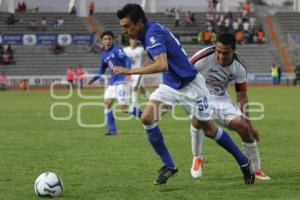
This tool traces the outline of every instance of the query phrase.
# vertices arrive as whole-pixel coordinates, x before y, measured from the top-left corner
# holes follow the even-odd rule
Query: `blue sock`
[[[127,112],[139,118],[141,117],[142,113],[142,111],[136,107],[135,106],[131,106],[133,107],[130,107],[129,111]]]
[[[116,133],[117,131],[116,127],[113,113],[111,109],[105,109],[104,111],[106,115],[107,119],[107,123],[109,131],[109,133]]]
[[[169,166],[167,167],[175,168],[175,165],[170,154],[169,153],[167,148],[164,142],[163,136],[161,132],[157,123],[154,124],[146,126],[144,126],[145,130],[148,134],[148,140],[151,145],[155,151],[160,157],[160,158],[164,165]]]
[[[240,166],[244,165],[248,163],[248,159],[239,149],[228,134],[223,130],[220,128],[218,128],[217,133],[215,137],[215,141],[221,146],[225,149],[231,154],[233,155],[233,156],[236,160]]]

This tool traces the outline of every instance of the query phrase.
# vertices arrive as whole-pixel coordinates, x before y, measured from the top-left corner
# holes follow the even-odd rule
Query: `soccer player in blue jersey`
[[[134,39],[138,39],[143,45],[146,50],[149,57],[154,60],[154,63],[140,68],[129,69],[124,67],[113,67],[114,74],[149,74],[163,72],[163,83],[151,95],[148,103],[145,108],[141,117],[141,120],[148,135],[148,140],[151,145],[162,161],[163,165],[153,183],[157,185],[166,183],[168,179],[178,172],[178,170],[164,142],[163,136],[158,124],[158,120],[167,112],[167,108],[169,108],[177,103],[182,103],[185,107],[191,111],[193,117],[192,122],[191,129],[198,130],[204,129],[205,135],[215,140],[221,146],[234,156],[242,170],[246,184],[254,184],[255,176],[251,166],[250,160],[239,150],[230,137],[224,130],[215,126],[211,119],[207,98],[208,93],[203,76],[199,73],[189,61],[187,55],[179,42],[171,32],[163,26],[154,22],[148,21],[143,10],[139,4],[128,4],[121,8],[117,13],[123,33]]]
[[[106,31],[101,34],[102,45],[104,46],[104,50],[101,56],[101,63],[99,68],[95,76],[90,80],[88,84],[91,84],[98,79],[105,73],[106,69],[110,69],[110,77],[109,81],[108,86],[105,91],[104,98],[104,103],[105,107],[104,111],[107,119],[108,131],[105,135],[112,136],[117,134],[117,129],[115,123],[113,112],[111,108],[113,104],[115,99],[117,99],[119,104],[118,110],[119,109],[124,112],[127,112],[136,116],[140,117],[142,112],[138,108],[134,107],[129,107],[129,97],[130,87],[127,82],[125,74],[114,75],[111,70],[116,66],[123,66],[130,70],[131,66],[131,62],[124,52],[122,48],[114,43],[114,34],[110,31]]]

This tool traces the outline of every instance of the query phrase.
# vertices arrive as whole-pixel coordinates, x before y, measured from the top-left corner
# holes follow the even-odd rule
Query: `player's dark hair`
[[[136,4],[132,4],[128,3],[130,4],[126,4],[123,8],[118,10],[117,13],[118,18],[121,19],[128,17],[131,21],[135,24],[141,19],[144,24],[147,22],[147,19],[144,11],[140,5]]]
[[[236,47],[236,41],[235,37],[232,33],[224,32],[222,33],[220,33],[217,37],[217,42],[218,42],[225,45],[230,45],[232,49],[234,49],[235,51]]]
[[[105,31],[101,34],[100,38],[102,39],[104,36],[108,35],[112,37],[113,39],[114,37],[113,32],[111,31]]]

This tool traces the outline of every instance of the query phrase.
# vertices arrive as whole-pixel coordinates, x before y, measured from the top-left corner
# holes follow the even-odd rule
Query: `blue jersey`
[[[107,68],[111,71],[109,71],[110,76],[108,85],[113,85],[124,82],[125,78],[125,74],[114,75],[111,69],[115,66],[121,66],[129,68],[131,68],[131,62],[129,58],[126,55],[121,47],[113,44],[110,48],[103,51],[101,55],[101,63],[99,68],[96,73],[97,74],[93,77],[93,81],[97,80],[102,74],[104,74]]]
[[[163,53],[167,54],[168,64],[168,71],[163,72],[163,83],[175,89],[179,89],[184,87],[192,81],[193,81],[197,74],[198,73],[194,66],[190,63],[187,55],[180,43],[174,35],[166,28],[160,24],[148,21],[145,25],[145,34],[144,38],[138,38],[141,42],[146,50],[148,55],[152,59],[154,57]]]

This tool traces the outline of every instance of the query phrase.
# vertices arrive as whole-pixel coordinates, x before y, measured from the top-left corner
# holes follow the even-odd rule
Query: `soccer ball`
[[[63,191],[63,184],[62,180],[56,173],[50,172],[45,172],[40,175],[37,178],[34,185],[34,189],[37,196],[42,197],[53,197],[53,198],[61,196],[61,195]]]

